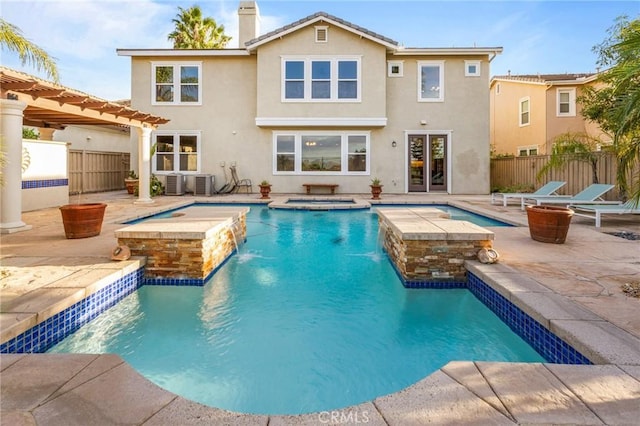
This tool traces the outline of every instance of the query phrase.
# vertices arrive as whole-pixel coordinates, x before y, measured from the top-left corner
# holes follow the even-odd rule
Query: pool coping
[[[633,423],[640,415],[638,404],[616,411],[628,421],[613,421],[608,408],[637,400],[640,371],[638,338],[506,265],[502,264],[484,265],[470,261],[469,268],[497,291],[531,315],[544,318],[552,329],[565,334],[573,345],[580,344],[611,365],[575,366],[535,364],[530,368],[554,386],[550,393],[560,392],[568,397],[561,418],[547,399],[531,413],[523,413],[511,398],[512,392],[495,381],[501,378],[514,383],[521,377],[523,391],[529,391],[535,378],[525,365],[510,363],[453,362],[409,388],[364,404],[335,411],[348,418],[367,412],[370,423],[395,424],[440,419],[451,419],[451,423],[483,419],[505,424],[517,422],[556,423],[601,423],[614,424]],[[167,424],[169,418],[187,424],[196,424],[205,419],[262,424],[291,424],[318,423],[319,413],[299,416],[254,416],[227,412],[185,400],[150,384],[115,355],[63,355],[64,364],[77,364],[75,359],[85,359],[81,372],[87,375],[86,381],[79,380],[77,371],[63,380],[67,387],[58,386],[59,391],[48,391],[44,386],[39,392],[50,392],[36,404],[20,405],[13,400],[29,383],[24,377],[31,369],[37,384],[56,370],[51,368],[51,355],[0,355],[0,365],[3,375],[3,417],[28,413],[36,418],[52,409],[67,406],[72,396],[94,403],[90,413],[84,405],[74,414],[65,408],[64,413],[80,425],[99,413],[109,419],[120,414],[116,403],[120,396],[100,392],[100,397],[91,395],[86,389],[105,382],[108,375],[125,370],[129,373],[120,383],[124,394],[141,387],[153,394],[167,394],[153,411],[143,403],[133,409],[145,424]],[[585,397],[579,382],[596,379],[616,396],[609,399],[603,394],[597,404]],[[107,361],[118,366],[96,373],[88,374]],[[526,279],[524,284],[513,279],[515,273]],[[12,375],[20,375],[20,383],[11,382]],[[624,383],[626,387],[614,387],[617,382]],[[6,393],[7,386],[15,391]],[[488,417],[476,417],[479,412]],[[463,209],[472,210],[466,204]]]

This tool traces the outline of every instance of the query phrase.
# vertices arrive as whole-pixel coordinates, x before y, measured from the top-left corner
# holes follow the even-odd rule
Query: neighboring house
[[[610,143],[610,138],[602,132],[598,125],[585,119],[580,113],[581,107],[575,100],[580,96],[583,87],[596,84],[597,73],[581,74],[521,75],[496,76],[491,79],[490,88],[491,118],[491,144],[494,155],[510,155],[523,156],[549,154],[554,140],[558,135],[569,132],[576,133],[585,133],[602,140],[603,144]]]
[[[215,188],[221,188],[226,167],[235,164],[240,178],[250,178],[254,185],[267,178],[276,192],[301,192],[303,183],[339,183],[339,193],[367,193],[372,177],[380,178],[387,193],[425,192],[446,192],[456,194],[483,194],[489,192],[489,80],[491,60],[503,50],[499,47],[439,48],[405,48],[395,41],[321,11],[266,34],[259,35],[259,14],[256,2],[239,2],[239,48],[214,50],[118,49],[118,55],[131,57],[132,81],[131,106],[170,118],[170,123],[159,127],[151,136],[156,148],[151,167],[154,174],[215,175]]]

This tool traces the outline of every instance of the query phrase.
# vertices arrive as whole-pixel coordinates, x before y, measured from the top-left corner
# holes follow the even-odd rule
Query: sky
[[[471,1],[433,1],[429,0],[395,1],[358,0],[346,1],[329,0],[321,1],[266,0],[258,2],[261,19],[261,33],[271,31],[317,12],[323,11],[394,40],[407,47],[501,47],[505,50],[491,62],[491,75],[517,74],[580,73],[597,71],[597,57],[592,48],[605,40],[617,17],[625,15],[633,19],[640,19],[640,1],[477,0]],[[239,0],[201,0],[179,1],[149,0],[2,0],[0,12],[2,18],[20,29],[25,37],[45,50],[56,59],[60,74],[60,84],[108,100],[130,99],[130,57],[117,56],[116,49],[149,48],[172,48],[167,36],[174,30],[173,20],[179,12],[178,7],[187,8],[197,3],[205,15],[214,18],[233,39],[226,47],[237,47],[237,11]],[[22,66],[15,53],[3,49],[0,64],[44,78],[42,74],[28,65]]]

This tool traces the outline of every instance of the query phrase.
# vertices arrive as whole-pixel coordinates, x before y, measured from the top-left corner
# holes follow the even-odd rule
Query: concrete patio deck
[[[417,424],[638,424],[640,408],[640,299],[624,295],[621,284],[640,282],[640,242],[610,235],[606,232],[626,232],[640,234],[640,216],[607,217],[598,231],[592,220],[574,217],[565,245],[537,243],[529,238],[525,214],[516,206],[491,206],[489,196],[403,195],[383,194],[383,203],[446,202],[524,226],[508,228],[490,228],[495,233],[494,248],[502,255],[497,265],[468,264],[469,268],[503,295],[598,364],[594,366],[473,362],[467,361],[451,362],[435,373],[403,391],[341,410],[296,416],[253,416],[207,407],[175,395],[150,383],[116,355],[9,354],[0,356],[0,423],[9,425],[138,424],[150,425],[227,424],[324,424],[361,423],[398,425]],[[101,236],[80,240],[66,240],[58,208],[23,213],[23,221],[32,226],[32,230],[1,236],[1,304],[0,325],[3,333],[30,314],[40,313],[64,303],[104,275],[134,267],[131,263],[110,261],[110,254],[116,243],[114,233],[124,219],[138,217],[197,200],[192,196],[156,198],[154,205],[134,205],[132,197],[123,192],[83,195],[82,202],[108,202]],[[218,197],[222,202],[258,202],[259,195],[233,195]],[[364,195],[353,196],[368,201]]]

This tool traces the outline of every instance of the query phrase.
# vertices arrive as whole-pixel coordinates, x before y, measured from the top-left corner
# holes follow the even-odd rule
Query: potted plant
[[[270,199],[269,195],[271,190],[271,184],[266,180],[264,180],[259,184],[261,196],[261,199]]]
[[[136,189],[137,189],[139,182],[138,176],[135,172],[134,170],[130,170],[128,174],[127,178],[124,179],[125,184],[128,194],[134,194]]]
[[[371,180],[370,188],[371,188],[372,199],[377,200],[379,200],[383,185],[382,185],[380,180],[376,177]]]
[[[153,174],[151,174],[150,181],[150,196],[152,197],[163,194],[165,189],[164,186],[157,176]],[[136,184],[136,186],[134,190],[134,193],[137,197],[139,194],[139,188]]]
[[[73,204],[65,205],[60,207],[66,239],[72,239],[92,237],[100,234],[105,210],[107,206],[105,203],[83,203],[79,204]]]
[[[543,206],[527,206],[527,215],[530,233],[531,238],[536,241],[547,243],[561,244],[565,242],[571,220],[574,213],[571,209],[562,207],[552,206]]]

